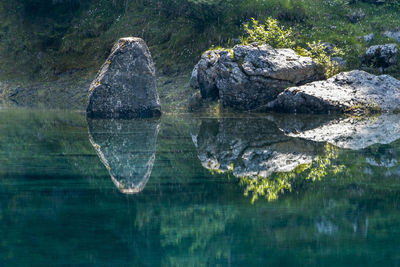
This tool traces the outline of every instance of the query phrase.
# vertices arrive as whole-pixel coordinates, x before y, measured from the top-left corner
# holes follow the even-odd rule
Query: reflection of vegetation
[[[230,248],[226,238],[219,238],[226,233],[229,223],[235,220],[238,215],[238,211],[231,206],[227,207],[211,204],[189,205],[182,205],[172,206],[157,213],[153,210],[148,210],[145,208],[138,208],[138,212],[135,219],[135,227],[140,231],[144,231],[155,222],[151,219],[157,216],[157,231],[160,235],[160,245],[163,249],[171,251],[167,257],[163,258],[163,266],[199,266],[203,266],[205,261],[220,261],[225,262],[229,258]],[[191,255],[189,258],[183,255]]]
[[[285,173],[276,173],[268,177],[263,177],[259,176],[256,178],[242,177],[240,180],[240,184],[245,187],[245,196],[251,194],[252,198],[251,202],[253,203],[260,197],[264,197],[269,201],[278,199],[279,195],[292,190],[292,186],[295,182],[300,180],[313,182],[318,181],[329,174],[336,174],[343,170],[344,166],[342,165],[336,165],[331,162],[338,157],[338,149],[332,145],[326,143],[325,148],[325,152],[323,156],[319,156],[310,164],[304,164],[300,165],[293,171]]]

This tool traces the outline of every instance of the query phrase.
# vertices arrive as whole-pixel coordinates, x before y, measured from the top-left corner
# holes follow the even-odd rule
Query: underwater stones
[[[155,70],[153,61],[147,45],[142,39],[138,38],[129,37],[119,39],[114,46],[110,55],[101,68],[90,87],[89,92],[87,111],[87,116],[91,118],[127,118],[150,117],[156,117],[161,115],[161,110],[159,97],[156,88]]]
[[[368,48],[365,55],[364,59],[365,63],[369,64],[373,64],[375,67],[379,67],[386,68],[397,63],[398,57],[398,49],[396,44],[385,44],[383,45],[375,45]]]
[[[155,159],[157,138],[159,130],[160,119],[150,119],[118,120],[98,119],[88,119],[89,133],[89,138],[100,159],[107,169],[115,186],[123,193],[128,194],[133,194],[141,192],[144,188],[151,174]]]
[[[327,80],[322,81],[318,81],[301,86],[288,88],[278,96],[276,100],[271,104],[270,108],[278,112],[297,113],[322,114],[337,114],[346,113],[361,114],[381,112],[394,112],[398,110],[400,106],[400,81],[388,75],[376,76],[363,71],[356,70],[354,71],[341,73]]]
[[[196,66],[193,72],[194,74],[197,66],[197,81],[203,98],[220,98],[223,107],[230,107],[242,110],[258,110],[271,101],[286,88],[291,86],[298,85],[317,80],[322,79],[323,75],[317,65],[311,58],[298,56],[292,49],[275,49],[267,45],[261,45],[254,44],[250,45],[237,45],[232,49],[228,51],[224,50],[210,50],[205,52]],[[192,79],[196,76],[192,75]],[[191,84],[195,84],[194,80]]]

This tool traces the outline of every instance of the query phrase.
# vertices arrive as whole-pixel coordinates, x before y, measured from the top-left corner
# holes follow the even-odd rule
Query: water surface
[[[82,113],[47,110],[3,109],[0,113],[0,265],[11,266],[108,265],[117,266],[228,266],[278,265],[309,266],[399,265],[400,206],[400,117],[386,115],[367,119],[308,116],[259,115],[225,116],[219,119],[188,115],[164,116],[159,120],[119,121],[87,121]]]

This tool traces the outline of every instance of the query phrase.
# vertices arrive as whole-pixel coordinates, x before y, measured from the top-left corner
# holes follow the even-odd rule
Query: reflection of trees
[[[325,147],[324,154],[315,157],[312,163],[300,165],[294,170],[290,172],[276,173],[266,177],[259,176],[255,178],[241,177],[240,181],[241,185],[245,187],[245,196],[252,195],[252,204],[260,197],[264,197],[269,201],[278,199],[279,195],[292,190],[292,184],[298,180],[303,181],[319,181],[330,173],[335,175],[345,168],[343,165],[336,165],[332,162],[338,157],[338,149],[331,145],[327,144]]]
[[[171,206],[167,209],[163,209],[156,215],[160,236],[160,246],[169,251],[168,255],[163,259],[163,266],[196,266],[200,263],[207,265],[213,265],[219,262],[226,262],[230,255],[230,240],[226,235],[228,224],[233,222],[238,215],[238,211],[233,207],[228,207],[211,204],[203,204],[190,206],[183,205]],[[135,225],[139,230],[144,231],[149,227],[155,214],[153,210],[139,209],[136,218]]]

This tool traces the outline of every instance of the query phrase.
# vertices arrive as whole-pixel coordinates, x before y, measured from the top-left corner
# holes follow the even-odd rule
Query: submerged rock
[[[289,88],[279,95],[275,101],[269,106],[276,111],[294,113],[314,113],[327,114],[334,113],[338,114],[343,113],[360,113],[391,112],[398,111],[400,107],[400,81],[388,75],[377,76],[361,71],[353,71],[341,73],[327,80],[310,83],[302,86]]]
[[[161,116],[160,100],[156,88],[155,70],[153,61],[148,48],[144,41],[139,38],[128,37],[120,39],[114,46],[110,55],[100,70],[95,79],[90,86],[87,110],[87,116],[91,118],[126,118],[149,117]]]
[[[377,117],[369,117],[361,119],[352,117],[335,120],[315,128],[288,134],[290,136],[320,142],[328,142],[338,147],[356,150],[363,149],[374,144],[389,144],[400,138],[400,115],[392,114],[384,114]]]
[[[110,175],[113,182],[122,193],[129,194],[139,193],[143,190],[151,174],[154,163],[156,151],[156,145],[160,122],[158,119],[115,120],[95,119],[88,119],[90,141],[95,149],[102,162],[106,167]]]
[[[220,98],[221,102],[224,107],[231,107],[242,110],[256,110],[275,99],[277,95],[290,86],[299,85],[324,78],[319,66],[310,58],[298,56],[292,49],[274,49],[267,45],[238,45],[229,51],[221,50],[211,50],[204,53],[197,65],[197,81],[203,98]],[[191,78],[195,79],[196,75]],[[193,85],[196,83],[191,81]]]

